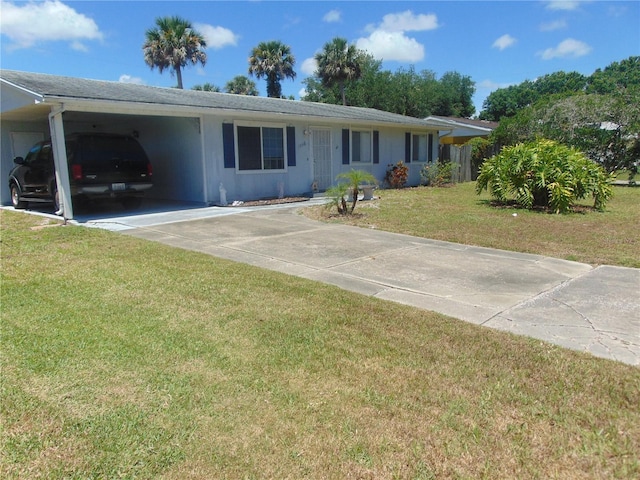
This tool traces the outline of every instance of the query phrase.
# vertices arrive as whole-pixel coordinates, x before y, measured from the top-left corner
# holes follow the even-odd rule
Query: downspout
[[[50,129],[52,146],[54,159],[56,184],[60,207],[56,214],[63,216],[65,222],[73,218],[73,208],[71,198],[70,184],[68,162],[66,152],[64,128],[62,116],[65,110],[64,105],[60,105],[52,110],[48,116]]]
[[[200,148],[201,146],[200,154],[202,162],[203,188],[204,198],[204,202],[208,205],[212,204],[209,199],[208,186],[207,168],[206,163],[207,161],[205,151],[205,135],[203,125],[204,127],[204,116],[200,115],[198,118],[198,125],[200,140]]]

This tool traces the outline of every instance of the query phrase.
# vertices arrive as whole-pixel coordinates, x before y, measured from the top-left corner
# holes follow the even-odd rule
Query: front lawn
[[[491,330],[432,313],[344,291],[338,288],[105,231],[56,224],[24,213],[1,212],[1,348],[2,376],[0,405],[2,432],[0,471],[1,478],[163,478],[167,479],[306,478],[570,478],[637,478],[640,474],[640,369],[553,346],[540,341]],[[404,192],[384,192],[382,205]],[[447,193],[429,190],[427,199]]]
[[[377,190],[376,195],[380,199],[369,202],[359,202],[352,217],[328,216],[328,211],[320,207],[304,210],[307,215],[320,219],[345,222],[356,225],[451,242],[538,254],[596,265],[603,264],[640,268],[640,187],[615,187],[613,197],[607,204],[604,212],[593,211],[585,200],[577,212],[559,215],[510,207],[493,207],[488,193],[476,195],[474,181],[445,188],[420,187],[395,190]]]

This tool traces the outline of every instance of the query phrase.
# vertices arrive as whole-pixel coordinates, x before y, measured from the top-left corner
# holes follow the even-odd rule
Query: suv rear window
[[[77,152],[80,157],[75,160],[83,163],[88,162],[92,164],[101,163],[106,163],[111,164],[114,160],[147,163],[147,158],[145,152],[135,139],[127,137],[116,137],[88,136],[79,138],[79,148]]]

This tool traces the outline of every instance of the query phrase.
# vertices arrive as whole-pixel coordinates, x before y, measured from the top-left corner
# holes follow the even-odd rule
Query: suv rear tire
[[[14,182],[12,182],[10,187],[11,199],[13,207],[17,209],[23,209],[27,208],[27,202],[20,200],[21,192],[20,187]]]

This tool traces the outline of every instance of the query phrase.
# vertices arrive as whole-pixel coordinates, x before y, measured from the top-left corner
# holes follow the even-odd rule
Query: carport
[[[3,71],[0,79],[1,117],[2,122],[0,170],[1,177],[0,199],[4,205],[10,201],[7,180],[15,156],[25,156],[29,147],[36,141],[51,137],[54,150],[56,179],[62,206],[61,214],[68,220],[74,217],[73,206],[69,193],[69,176],[64,138],[66,134],[86,131],[126,134],[136,137],[147,153],[153,165],[153,187],[146,195],[150,199],[183,203],[205,204],[208,198],[201,115],[193,109],[164,103],[145,102],[138,98],[128,97],[127,85],[92,81],[85,85],[80,79],[68,79],[69,83],[61,86],[39,81],[27,88],[11,81],[11,72]],[[118,86],[118,91],[104,91],[113,88]]]

